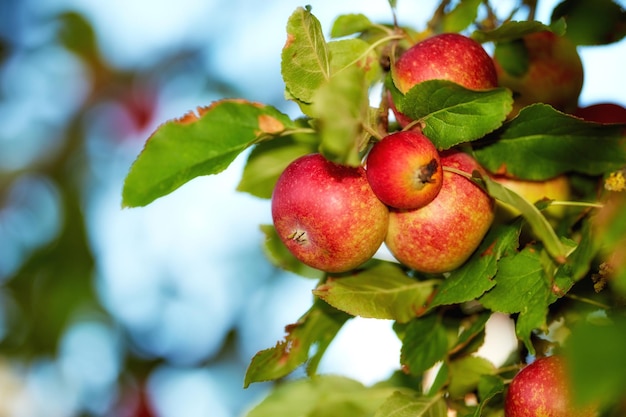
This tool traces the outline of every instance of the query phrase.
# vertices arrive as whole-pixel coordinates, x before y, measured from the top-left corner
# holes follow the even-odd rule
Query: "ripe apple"
[[[549,31],[542,31],[529,34],[521,38],[521,49],[511,49],[512,43],[500,44],[496,45],[494,60],[499,86],[506,87],[513,91],[515,100],[511,116],[515,116],[522,108],[534,103],[543,103],[548,104],[559,110],[571,113],[577,108],[578,100],[582,88],[584,75],[582,62],[576,47],[569,39],[557,35]],[[523,64],[524,71],[510,71],[517,65],[514,61],[523,61],[528,63],[526,68]],[[508,49],[508,53],[502,53],[504,49]]]
[[[271,209],[274,226],[282,241],[293,255],[302,262],[312,267],[328,272],[343,272],[354,268],[371,258],[381,245],[386,233],[388,222],[388,209],[374,194],[367,180],[364,168],[339,165],[329,161],[320,154],[310,154],[301,157],[289,164],[277,180],[272,196]]]
[[[558,356],[541,357],[523,368],[513,379],[509,386],[505,399],[505,417],[591,417],[596,415],[595,409],[591,408],[577,409],[572,404],[565,359]]]
[[[390,210],[389,227],[385,242],[392,255],[400,262],[416,270],[427,273],[439,273],[451,271],[462,265],[473,253],[492,224],[494,217],[494,200],[471,180],[460,174],[446,171],[444,167],[451,167],[470,174],[475,170],[484,171],[474,158],[467,154],[456,151],[442,154],[441,161],[444,171],[442,188],[434,200],[424,207],[413,210]]]
[[[438,79],[451,81],[469,89],[480,90],[493,88],[497,86],[497,76],[493,61],[481,44],[466,36],[456,33],[444,33],[427,38],[417,43],[404,52],[398,59],[394,66],[394,81],[398,89],[405,94],[418,83],[429,80]],[[400,126],[405,126],[411,121],[406,115],[400,114],[390,99],[390,106]]]
[[[433,200],[441,188],[443,176],[439,153],[431,141],[419,131],[401,131],[390,134],[374,144],[367,157],[366,164],[367,178],[373,191],[383,203],[395,208],[412,209],[424,206]]]
[[[564,201],[568,200],[571,195],[571,189],[568,177],[564,175],[560,175],[543,181],[535,181],[518,179],[500,175],[495,175],[490,177],[495,181],[519,194],[531,203],[535,203],[540,200],[545,199]],[[513,207],[502,202],[498,202],[499,211],[504,220],[518,216],[521,213]],[[550,206],[543,213],[549,218],[557,219],[562,218],[565,210],[565,206]]]
[[[602,102],[604,103],[597,103],[587,106],[578,108],[574,113],[574,115],[588,121],[599,123],[626,123],[626,108],[616,103]]]

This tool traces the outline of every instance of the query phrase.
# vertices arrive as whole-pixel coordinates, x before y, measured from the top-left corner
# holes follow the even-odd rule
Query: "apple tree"
[[[580,107],[579,98],[585,74],[577,49],[621,41],[626,31],[626,12],[611,0],[564,0],[554,8],[549,23],[535,20],[536,1],[522,1],[504,15],[487,1],[442,1],[424,29],[398,25],[395,1],[389,0],[391,22],[379,23],[357,13],[337,16],[331,28],[322,28],[311,6],[297,8],[287,20],[284,46],[280,58],[285,98],[296,103],[301,115],[292,118],[272,106],[239,98],[201,104],[196,110],[166,122],[151,135],[127,175],[122,194],[124,207],[144,206],[198,176],[219,174],[241,153],[250,152],[237,190],[271,201],[274,224],[261,225],[268,260],[280,268],[318,281],[309,310],[286,327],[285,339],[253,356],[243,381],[244,387],[262,381],[284,381],[248,414],[252,417],[283,415],[322,416],[487,416],[516,415],[506,400],[511,381],[533,358],[560,357],[568,370],[558,374],[575,407],[593,410],[591,415],[622,415],[626,409],[626,316],[626,118],[620,105],[599,103],[592,110]],[[345,377],[317,375],[317,366],[341,326],[355,316],[390,320],[402,345],[397,373],[369,387]],[[497,312],[513,319],[519,349],[502,365],[474,354],[484,341],[486,322]],[[303,366],[308,378],[284,379]],[[416,194],[418,206],[403,204]]]

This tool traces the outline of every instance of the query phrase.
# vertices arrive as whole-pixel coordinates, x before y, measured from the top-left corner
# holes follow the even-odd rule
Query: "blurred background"
[[[71,0],[1,0],[0,13],[0,416],[46,417],[51,416],[190,416],[233,417],[242,415],[270,390],[270,383],[242,389],[246,367],[255,352],[272,346],[284,336],[284,326],[297,320],[311,305],[314,281],[277,270],[263,256],[259,224],[270,223],[269,202],[235,192],[246,155],[241,155],[224,174],[196,179],[145,208],[121,209],[121,190],[128,168],[158,124],[223,97],[239,97],[270,104],[295,117],[299,110],[284,100],[279,64],[287,19],[296,7],[308,4],[290,0],[254,2],[239,0],[110,0],[106,2]],[[331,346],[319,370],[351,376],[368,384],[386,378],[398,365],[399,345],[387,321],[350,320]],[[623,69],[626,62],[626,41],[609,46],[580,48],[587,75],[580,104],[608,101],[626,105]],[[364,13],[373,21],[391,22],[388,1],[309,1],[327,35],[337,14]],[[398,0],[399,22],[422,30],[438,3],[430,0]],[[539,1],[538,19],[547,22],[555,1]],[[496,2],[510,8],[511,1]]]

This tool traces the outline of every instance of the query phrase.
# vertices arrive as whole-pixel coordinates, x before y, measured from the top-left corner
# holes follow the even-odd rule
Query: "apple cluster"
[[[305,264],[327,272],[344,272],[357,267],[372,257],[384,242],[396,259],[410,268],[426,273],[441,273],[453,270],[463,264],[478,246],[494,220],[494,200],[470,178],[474,171],[485,172],[472,155],[453,149],[440,152],[418,127],[414,127],[408,117],[398,112],[391,101],[391,107],[400,125],[407,126],[405,130],[392,132],[373,144],[360,167],[342,166],[327,160],[319,153],[302,156],[290,164],[279,177],[272,196],[272,217],[277,234],[293,255]],[[419,82],[433,79],[449,80],[471,89],[489,89],[497,86],[496,70],[492,60],[480,44],[463,35],[450,33],[434,36],[416,44],[401,55],[394,67],[397,85],[404,93]]]
[[[541,181],[532,181],[509,177],[505,173],[487,173],[470,154],[457,149],[439,150],[423,132],[420,124],[398,110],[389,91],[386,98],[400,130],[389,133],[369,146],[360,167],[340,166],[327,160],[320,154],[303,156],[288,166],[279,178],[272,196],[272,216],[278,236],[296,258],[309,266],[328,272],[344,272],[355,268],[371,258],[383,243],[398,261],[415,270],[426,273],[443,273],[458,268],[471,256],[493,223],[497,213],[505,219],[520,214],[513,208],[496,202],[469,178],[475,170],[534,202],[546,197],[555,200],[567,200],[570,196],[570,182],[565,175]],[[510,88],[515,99],[509,118],[515,117],[522,107],[539,102],[548,104],[559,110],[590,119],[596,118],[577,107],[583,80],[582,64],[575,46],[567,39],[548,31],[529,33],[519,39],[497,44],[492,58],[477,41],[458,33],[445,33],[432,36],[416,43],[400,55],[391,68],[394,85],[403,95],[421,82],[432,80],[447,80],[471,90],[487,90],[499,87]],[[557,205],[546,210],[547,217],[558,219],[564,213]],[[510,59],[520,48],[524,48],[523,59]]]

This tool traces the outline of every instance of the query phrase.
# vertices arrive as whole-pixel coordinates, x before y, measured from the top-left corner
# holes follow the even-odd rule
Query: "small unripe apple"
[[[594,408],[575,408],[572,404],[572,400],[569,388],[569,379],[565,361],[562,357],[557,356],[541,357],[523,368],[513,379],[508,388],[505,399],[505,417],[591,417],[596,415]]]
[[[366,164],[366,171],[368,180],[374,192],[382,202],[394,208],[413,209],[424,206],[432,201],[441,189],[443,177],[443,173],[439,153],[431,141],[419,131],[400,131],[389,135],[373,145],[367,157]]]
[[[403,53],[396,62],[394,68],[394,81],[398,89],[405,95],[414,85],[422,82],[436,79],[452,81],[468,89],[477,90],[491,89],[497,86],[497,76],[493,61],[481,44],[466,36],[456,33],[443,33],[425,39],[417,43]],[[399,113],[391,101],[390,105],[400,125],[405,126],[411,121],[407,116]]]
[[[588,121],[599,123],[626,123],[626,108],[616,103],[603,102],[605,103],[598,103],[578,108],[574,113],[574,115]]]
[[[529,34],[522,38],[522,47],[517,53],[513,52],[508,54],[499,53],[505,46],[497,45],[494,57],[494,62],[498,77],[498,86],[510,88],[514,94],[514,103],[511,116],[515,116],[523,107],[536,103],[543,103],[548,104],[559,110],[571,113],[577,108],[578,99],[582,89],[584,75],[582,62],[576,47],[568,38],[559,36],[549,31],[542,31]],[[509,69],[513,66],[510,60],[519,60],[527,62],[527,67],[518,73]]]
[[[483,172],[482,168],[472,156],[460,152],[442,153],[441,162],[444,169],[443,185],[435,199],[425,206],[414,210],[390,210],[389,227],[385,242],[392,255],[403,264],[421,272],[430,273],[441,273],[451,271],[462,265],[476,249],[489,229],[494,219],[494,200],[470,179],[458,173],[446,171],[447,166],[470,174],[475,170]]]
[[[535,181],[518,179],[500,175],[495,175],[490,177],[495,181],[519,194],[531,203],[535,203],[543,199],[562,201],[567,201],[571,196],[571,189],[569,180],[566,175],[561,175],[542,181]],[[520,213],[517,209],[504,203],[498,202],[504,220],[520,215]],[[550,206],[543,212],[550,218],[558,219],[563,217],[565,206]]]
[[[357,267],[372,257],[381,245],[386,233],[388,222],[388,209],[374,194],[368,182],[363,167],[352,167],[336,164],[326,159],[320,154],[309,154],[301,157],[290,163],[277,180],[272,196],[271,209],[274,226],[281,240],[295,257],[305,264],[327,272],[344,272]]]

